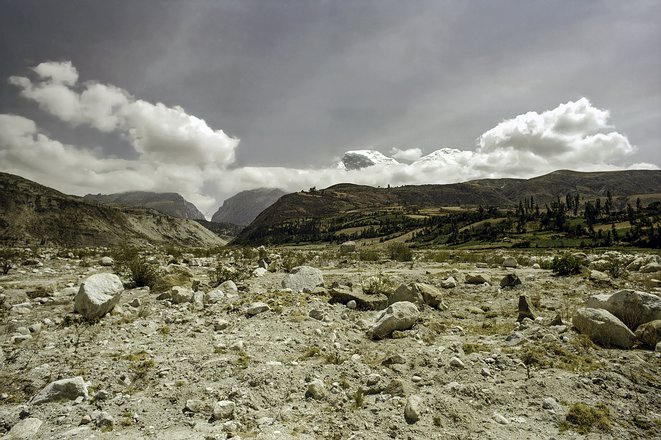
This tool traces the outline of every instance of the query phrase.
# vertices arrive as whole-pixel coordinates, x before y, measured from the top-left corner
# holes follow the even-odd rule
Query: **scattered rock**
[[[322,321],[324,320],[326,316],[324,312],[322,310],[316,309],[311,309],[308,315],[312,318],[317,320]]]
[[[500,280],[500,287],[503,288],[513,288],[521,284],[521,282],[519,278],[516,274],[508,274]]]
[[[74,400],[80,397],[87,399],[88,395],[87,386],[81,376],[63,379],[50,383],[32,398],[29,403],[33,405],[38,405],[54,401],[69,400]]]
[[[603,272],[596,270],[591,270],[589,275],[589,279],[594,282],[606,282],[610,281],[610,279],[609,275]]]
[[[29,417],[19,422],[13,426],[7,435],[3,437],[3,439],[10,440],[31,440],[37,438],[37,434],[43,423],[39,418]]]
[[[224,330],[229,326],[229,322],[226,320],[221,318],[217,318],[219,319],[214,320],[213,326],[215,331],[220,331]]]
[[[428,284],[420,283],[414,283],[413,287],[421,294],[425,304],[430,306],[439,310],[447,310],[448,307],[443,300],[443,294],[436,288]]]
[[[493,417],[494,421],[502,425],[507,425],[510,423],[508,419],[506,418],[501,414],[497,412],[494,412]]]
[[[518,305],[518,315],[517,322],[522,322],[526,317],[534,321],[536,318],[533,307],[529,302],[525,295],[520,295]]]
[[[234,293],[234,294],[238,293],[238,288],[236,284],[231,279],[220,284],[220,285],[216,288],[225,293]]]
[[[454,288],[457,286],[457,282],[454,277],[451,276],[441,282],[441,287],[445,289],[449,289]]]
[[[188,401],[187,399],[185,406],[183,410],[184,413],[191,413],[193,414],[202,412],[203,408],[204,408],[204,404],[201,400],[197,399],[189,399]]]
[[[626,325],[616,317],[606,310],[589,308],[581,308],[576,311],[572,320],[574,326],[580,333],[585,334],[593,341],[603,346],[613,346],[627,349],[632,347],[636,341],[636,337]]]
[[[661,320],[655,320],[639,325],[635,332],[635,336],[646,346],[653,349],[661,340]]]
[[[111,266],[114,264],[114,260],[111,257],[105,256],[99,260],[99,265],[102,266]]]
[[[265,276],[268,272],[268,270],[262,267],[259,267],[253,270],[253,276],[256,277],[261,277]]]
[[[403,301],[392,304],[385,310],[378,315],[374,323],[368,332],[373,339],[382,339],[388,336],[395,330],[407,330],[411,328],[419,318],[419,312],[417,307],[412,303]]]
[[[542,406],[544,409],[551,410],[557,413],[561,410],[561,406],[560,405],[554,398],[550,397],[546,397],[543,401]]]
[[[622,290],[610,295],[596,295],[589,298],[586,306],[590,308],[598,308],[606,310],[617,317],[631,329],[635,329],[642,324],[651,321],[661,319],[661,298],[653,294],[639,291],[629,290]]]
[[[346,303],[347,308],[352,309],[350,310],[355,310],[357,308],[357,304],[355,300],[351,300]]]
[[[319,269],[308,266],[299,266],[292,269],[290,273],[286,275],[282,282],[282,288],[291,288],[294,293],[303,292],[304,289],[309,289],[311,290],[320,285],[323,285],[324,280],[323,279],[322,273]]]
[[[117,275],[108,273],[99,273],[88,277],[81,285],[74,299],[74,311],[80,313],[86,320],[97,320],[113,309],[118,303],[124,290],[123,285],[120,279]]]
[[[324,399],[326,393],[324,383],[318,379],[313,379],[308,385],[305,394],[305,398],[311,398],[315,400],[320,400]]]
[[[213,420],[223,420],[232,419],[234,414],[236,405],[233,401],[226,400],[222,400],[217,402],[214,406],[213,411]]]
[[[251,303],[247,308],[246,310],[246,314],[250,316],[253,316],[270,310],[270,308],[266,303],[258,301],[258,302]]]
[[[190,288],[182,286],[173,286],[169,292],[169,297],[170,301],[174,304],[179,304],[192,302],[194,294],[193,290]]]
[[[465,365],[463,361],[457,357],[452,357],[449,362],[449,365],[454,368],[461,368],[461,369],[465,368]]]
[[[474,285],[478,285],[482,284],[489,283],[482,275],[475,275],[467,274],[466,276],[465,283],[467,284]]]
[[[421,293],[415,287],[412,283],[412,285],[401,284],[389,297],[388,300],[389,304],[391,304],[402,301],[405,301],[413,303],[420,308],[424,303],[424,301]]]
[[[423,400],[421,396],[417,395],[411,395],[407,400],[404,411],[405,421],[409,424],[413,424],[420,420],[423,404]]]
[[[640,270],[641,273],[653,273],[661,271],[661,264],[657,262],[651,262],[641,267]]]
[[[516,268],[518,265],[518,263],[516,259],[512,257],[506,257],[503,261],[502,266],[505,268]]]
[[[346,254],[350,253],[355,252],[356,248],[356,242],[352,241],[348,241],[341,244],[340,245],[340,251],[342,254]]]

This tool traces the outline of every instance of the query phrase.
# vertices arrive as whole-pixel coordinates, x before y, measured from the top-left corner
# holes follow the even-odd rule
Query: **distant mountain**
[[[225,200],[223,204],[212,217],[212,222],[223,223],[230,223],[244,226],[250,224],[261,212],[287,193],[280,189],[274,188],[261,188],[251,190],[243,191]]]
[[[174,217],[192,219],[205,219],[204,215],[190,202],[184,199],[184,197],[177,193],[163,193],[140,191],[133,191],[131,192],[118,193],[103,195],[105,194],[89,194],[84,196],[84,200],[95,203],[113,204],[130,207],[149,208]]]
[[[171,244],[183,246],[210,246],[226,244],[226,242],[194,221],[165,215],[153,210],[114,206],[103,204],[90,203],[81,197],[67,195],[18,176],[0,172],[0,245],[53,245],[77,247],[82,246],[109,246],[121,244]]]
[[[446,185],[425,185],[382,188],[350,184],[335,185],[326,189],[288,194],[266,209],[233,241],[237,244],[258,244],[264,241],[275,243],[287,243],[301,241],[318,241],[341,234],[350,235],[359,230],[364,235],[366,230],[373,229],[396,232],[395,222],[401,224],[403,217],[420,220],[438,215],[453,208],[470,208],[485,207],[512,208],[525,199],[531,197],[542,207],[558,198],[564,199],[567,194],[579,194],[582,200],[602,198],[610,191],[615,208],[621,209],[635,196],[643,194],[648,201],[652,195],[661,195],[661,170],[640,170],[586,173],[562,170],[531,179],[485,179]],[[438,153],[454,155],[452,151]]]
[[[380,152],[375,150],[352,150],[344,153],[342,160],[338,163],[338,167],[348,170],[355,170],[377,165],[397,165],[400,163],[395,159],[384,155]]]

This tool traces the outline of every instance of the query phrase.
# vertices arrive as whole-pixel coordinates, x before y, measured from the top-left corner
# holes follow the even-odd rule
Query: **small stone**
[[[86,425],[91,423],[92,421],[92,419],[90,415],[84,415],[81,419],[79,423],[79,425]]]
[[[357,304],[355,300],[351,300],[347,302],[346,306],[351,310],[355,310],[357,306]]]
[[[310,310],[309,315],[312,318],[321,321],[323,321],[325,317],[326,316],[324,312],[318,309],[312,309],[314,310]]]
[[[114,260],[111,257],[105,256],[99,260],[99,265],[104,266],[111,266],[114,264]]]
[[[405,419],[408,424],[413,424],[419,421],[422,412],[423,400],[421,396],[415,395],[411,395],[407,400],[405,407],[404,413]]]
[[[451,276],[441,282],[441,287],[445,289],[449,289],[454,288],[457,286],[457,282],[455,278]]]
[[[481,369],[481,375],[485,377],[489,377],[491,376],[491,372],[489,368],[487,368],[485,367]]]
[[[141,301],[139,298],[135,298],[128,304],[131,306],[135,308],[137,308],[141,306]]]
[[[221,318],[217,318],[219,319],[214,320],[213,326],[215,331],[220,331],[224,330],[229,326],[229,322],[226,320]]]
[[[102,401],[107,399],[109,395],[108,391],[104,389],[100,389],[96,394],[95,393],[94,400],[98,401]]]
[[[213,413],[213,420],[219,420],[232,419],[236,406],[234,402],[227,400],[218,401],[214,406]]]
[[[516,268],[518,265],[518,263],[516,259],[512,257],[506,257],[503,261],[502,266],[506,268]]]
[[[503,288],[513,288],[519,285],[521,285],[521,282],[519,278],[516,274],[508,274],[500,280],[500,287]]]
[[[190,399],[186,401],[186,403],[183,412],[192,413],[198,413],[202,411],[204,405],[202,401],[198,399]]]
[[[114,419],[108,412],[100,411],[95,415],[94,420],[97,426],[102,429],[104,428],[108,429],[114,427]]]
[[[256,315],[270,310],[270,308],[266,303],[258,301],[258,302],[251,303],[246,310],[246,314],[250,316],[254,316]]]
[[[456,357],[452,357],[449,362],[449,364],[451,367],[458,368],[465,368],[465,365],[462,360]]]
[[[322,400],[325,396],[325,387],[323,382],[319,379],[315,379],[308,384],[307,389],[305,395],[306,398],[311,398],[317,400]]]
[[[561,410],[561,406],[559,404],[554,398],[550,397],[546,397],[543,401],[542,406],[544,409],[551,410],[557,412]]]
[[[497,412],[494,412],[493,417],[494,420],[498,423],[504,425],[508,425],[510,421],[501,414]]]

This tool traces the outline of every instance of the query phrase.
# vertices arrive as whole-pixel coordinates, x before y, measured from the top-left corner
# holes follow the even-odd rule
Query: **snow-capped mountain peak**
[[[345,152],[341,160],[338,164],[338,167],[348,170],[355,170],[368,167],[375,165],[399,165],[398,161],[390,157],[386,156],[380,152],[375,150],[364,149],[362,150],[352,150]]]

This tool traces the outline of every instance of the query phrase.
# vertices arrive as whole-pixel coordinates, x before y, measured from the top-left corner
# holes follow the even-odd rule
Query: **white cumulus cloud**
[[[34,82],[28,77],[12,76],[9,81],[21,90],[21,95],[37,103],[43,110],[72,125],[88,125],[104,132],[119,132],[127,137],[137,152],[147,160],[155,160],[170,163],[186,163],[200,166],[223,167],[233,162],[239,141],[226,135],[223,131],[210,128],[204,120],[188,114],[179,106],[169,107],[161,103],[152,103],[132,97],[127,91],[114,86],[91,82],[77,86],[78,74],[71,62],[45,62],[34,68],[39,78]]]
[[[409,162],[413,162],[419,159],[422,155],[422,150],[419,148],[411,148],[403,150],[398,148],[392,148],[390,152],[391,156],[399,161]]]

